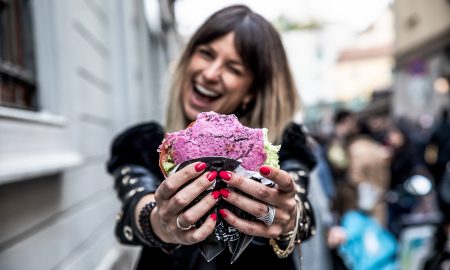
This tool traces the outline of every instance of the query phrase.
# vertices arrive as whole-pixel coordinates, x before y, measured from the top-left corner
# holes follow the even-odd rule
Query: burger
[[[203,112],[198,115],[196,120],[185,129],[178,132],[170,133],[166,134],[164,139],[159,148],[160,156],[160,169],[166,177],[177,166],[187,161],[200,160],[207,157],[217,157],[226,158],[238,161],[243,168],[250,171],[257,171],[261,165],[267,165],[278,167],[278,154],[280,147],[272,144],[268,141],[268,129],[251,128],[244,126],[240,123],[235,115],[225,115],[214,112]]]
[[[180,131],[166,134],[164,139],[159,147],[160,157],[159,161],[161,170],[166,177],[171,173],[179,170],[190,163],[201,161],[207,164],[206,171],[231,171],[269,186],[274,186],[273,182],[263,177],[257,172],[260,166],[267,165],[278,167],[279,160],[278,155],[280,147],[271,144],[268,140],[267,129],[250,128],[242,125],[235,115],[225,115],[213,112],[203,112],[198,115],[195,121],[185,129]],[[225,221],[218,215],[215,230],[208,238],[199,244],[200,250],[205,259],[209,261],[226,249],[232,252],[231,263],[237,259],[253,238],[240,232]],[[194,225],[200,226],[211,213],[223,208],[228,209],[241,218],[254,221],[255,217],[219,198],[215,206]],[[209,192],[226,188],[233,189],[218,177],[209,188],[197,197],[187,208],[195,204]],[[238,189],[234,191],[241,193]]]

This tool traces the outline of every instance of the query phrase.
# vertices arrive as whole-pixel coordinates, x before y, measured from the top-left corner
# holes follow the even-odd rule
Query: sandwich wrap
[[[160,156],[160,169],[166,177],[171,174],[194,162],[201,161],[207,164],[206,171],[231,171],[269,186],[273,187],[274,183],[270,180],[263,177],[258,172],[260,166],[267,165],[278,167],[278,152],[281,146],[274,146],[268,140],[267,129],[255,129],[243,126],[234,115],[224,115],[213,112],[205,112],[199,114],[194,122],[185,129],[177,132],[167,134],[159,148]],[[208,262],[227,248],[232,254],[231,263],[237,259],[251,241],[253,237],[240,232],[230,225],[218,214],[215,230],[207,239],[199,243],[201,253]],[[219,209],[226,208],[241,218],[254,221],[255,217],[219,198],[215,206],[197,222],[196,226],[200,226],[211,213],[217,213]],[[210,192],[224,188],[232,189],[218,175],[209,188],[194,200],[187,208],[189,208]],[[238,189],[233,191],[241,193]]]

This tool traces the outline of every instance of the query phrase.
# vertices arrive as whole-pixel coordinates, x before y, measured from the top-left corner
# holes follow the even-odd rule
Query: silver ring
[[[255,217],[259,220],[265,223],[266,226],[269,226],[274,223],[272,222],[274,221],[276,208],[275,207],[271,205],[267,205],[268,208],[268,212],[264,215],[260,217]]]
[[[179,222],[179,219],[180,215],[179,215],[176,220],[177,227],[181,230],[184,231],[190,230],[192,228],[196,226],[193,224],[192,224],[187,227],[182,227]]]

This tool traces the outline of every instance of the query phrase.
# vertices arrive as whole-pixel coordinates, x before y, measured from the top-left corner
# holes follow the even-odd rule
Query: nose
[[[206,81],[217,81],[220,79],[222,67],[221,69],[221,63],[218,61],[213,61],[215,62],[211,62],[207,67],[205,67],[202,73]]]

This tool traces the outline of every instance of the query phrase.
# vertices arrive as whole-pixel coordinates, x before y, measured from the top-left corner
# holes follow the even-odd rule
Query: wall
[[[171,57],[167,53],[165,33],[149,34],[140,1],[102,0],[34,0],[34,20],[40,104],[39,112],[29,112],[0,107],[0,217],[0,269],[131,269],[139,249],[121,246],[116,242],[113,232],[116,212],[120,209],[114,190],[112,178],[105,173],[105,162],[108,157],[111,140],[121,130],[134,123],[163,118],[161,89],[166,86],[167,68]]]
[[[396,41],[395,46],[397,54],[402,54],[426,43],[431,39],[437,36],[444,35],[448,35],[450,28],[450,2],[447,0],[396,0],[394,3],[395,23]]]

